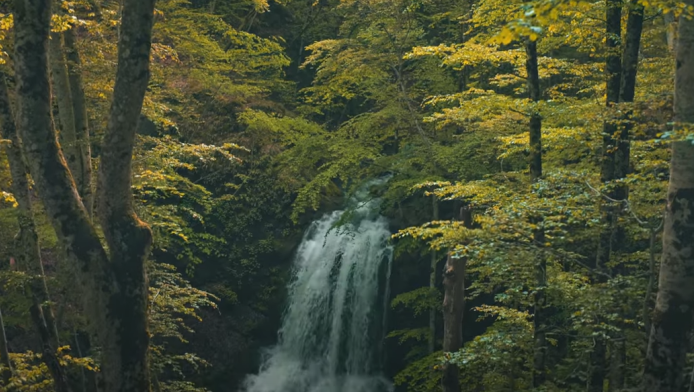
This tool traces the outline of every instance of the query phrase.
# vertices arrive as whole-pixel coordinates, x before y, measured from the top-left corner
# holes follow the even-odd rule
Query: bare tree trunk
[[[643,378],[643,390],[649,392],[660,392],[681,391],[685,377],[683,373],[687,348],[687,339],[692,327],[694,300],[694,210],[694,145],[688,140],[673,142],[669,185],[663,235],[663,249],[659,280],[659,288],[653,316]],[[677,41],[674,98],[675,125],[676,129],[691,131],[691,127],[694,122],[694,32],[694,21],[685,14],[679,20]],[[685,0],[685,5],[694,7],[694,0]]]
[[[462,331],[465,300],[464,292],[465,290],[465,282],[466,258],[455,258],[449,251],[446,263],[444,267],[443,278],[444,291],[443,310],[444,327],[443,336],[443,353],[457,352],[462,346]],[[459,370],[458,365],[447,363],[443,365],[442,386],[444,392],[460,392]],[[472,228],[472,211],[470,207],[463,207],[461,211],[464,226],[468,228]]]
[[[619,101],[622,80],[621,53],[621,27],[622,7],[621,0],[606,0],[606,105],[608,109],[613,108]],[[601,182],[606,183],[623,177],[627,174],[621,172],[623,168],[628,168],[628,159],[629,155],[628,144],[624,145],[623,141],[628,141],[623,131],[618,128],[618,121],[609,114],[609,118],[604,121],[603,128],[603,146],[601,172]],[[604,271],[612,255],[615,231],[617,228],[618,210],[621,206],[612,202],[603,202],[601,208],[604,227],[599,234],[598,248],[595,263],[595,270]],[[605,340],[597,336],[594,341],[594,345],[591,356],[587,386],[587,392],[603,392],[607,365],[606,355],[607,349]],[[616,186],[613,191],[609,192],[609,196],[615,200],[626,200],[626,188],[622,186]],[[604,278],[598,276],[597,283],[604,283]]]
[[[73,26],[63,33],[64,41],[65,56],[67,61],[68,77],[73,108],[74,124],[78,152],[80,155],[80,173],[73,173],[73,178],[75,179],[78,191],[89,214],[91,217],[93,210],[93,201],[92,169],[90,139],[90,135],[85,95],[81,72],[82,63],[76,44],[75,31],[77,27]]]
[[[109,250],[107,254],[81,200],[57,141],[52,116],[47,54],[51,9],[51,0],[15,0],[13,10],[15,26],[15,65],[17,85],[18,124],[33,179],[60,241],[71,260],[77,263],[77,272],[93,334],[102,351],[101,371],[98,390],[108,392],[141,392],[150,390],[148,358],[147,303],[147,285],[144,268],[144,261],[149,252],[152,237],[149,228],[137,218],[132,206],[131,181],[131,163],[136,127],[149,77],[149,57],[154,5],[154,0],[125,0],[118,44],[118,66],[109,123],[104,138],[100,176],[101,202],[99,214]]]
[[[428,353],[430,354],[435,351],[436,334],[436,319],[437,309],[431,308],[429,315],[429,328]],[[437,252],[434,250],[431,251],[430,274],[430,278],[429,287],[432,295],[436,289],[436,278],[437,256]],[[432,198],[432,208],[433,220],[439,220],[439,210],[437,197],[434,195]]]
[[[65,372],[56,356],[59,345],[57,329],[45,279],[36,229],[33,214],[27,170],[21,150],[21,143],[17,133],[11,109],[4,75],[0,74],[0,125],[5,139],[10,140],[10,145],[6,148],[12,180],[12,190],[18,205],[17,213],[20,231],[16,237],[16,244],[15,249],[18,266],[30,276],[27,294],[31,301],[30,315],[33,323],[39,335],[42,348],[42,359],[50,371],[54,382],[56,391],[61,392],[70,390]]]
[[[9,383],[13,373],[13,369],[9,355],[8,344],[5,329],[4,323],[1,310],[0,311],[0,365],[2,366],[2,370],[0,373],[0,377],[2,377],[3,385],[7,386]]]
[[[533,318],[533,330],[534,338],[532,378],[534,389],[539,387],[546,381],[546,362],[547,348],[546,333],[547,325],[545,313],[546,302],[545,291],[547,285],[546,274],[546,257],[541,253],[535,263],[535,274],[536,286],[533,298],[534,313]],[[536,108],[530,113],[529,130],[529,138],[530,158],[529,167],[532,183],[537,182],[542,176],[542,117]],[[537,42],[526,38],[525,44],[526,58],[527,86],[530,100],[534,103],[539,103],[541,95],[538,66]],[[536,246],[543,247],[545,242],[545,234],[542,224],[542,216],[534,216],[530,222],[538,226],[533,232],[533,240]]]
[[[619,96],[619,102],[624,103],[634,102],[639,53],[643,26],[644,8],[637,0],[630,0],[628,7],[628,16],[622,57]],[[612,160],[607,160],[609,167],[603,167],[604,178],[611,176],[615,179],[625,178],[628,173],[630,157],[630,134],[634,124],[632,117],[633,113],[632,109],[626,109],[616,128],[617,136],[611,138],[609,146],[604,144],[605,151],[615,151]],[[617,333],[616,339],[611,345],[608,391],[612,392],[624,390],[625,385],[626,345],[624,333]],[[613,240],[615,235],[619,236],[624,230],[617,225],[619,211],[608,210],[608,216],[606,220],[615,226],[608,228],[610,241],[606,261],[610,259],[610,253],[620,251],[621,240]],[[615,191],[610,193],[610,197],[616,200],[628,200],[628,186],[620,185]],[[613,273],[620,274],[624,272],[618,267]],[[624,329],[625,325],[619,325],[620,329]]]
[[[638,67],[640,46],[643,28],[644,12],[644,7],[640,4],[639,0],[630,0],[629,7],[626,30],[626,34],[622,57],[621,76],[619,102],[633,102],[635,95],[636,79]],[[622,140],[629,140],[623,137]]]

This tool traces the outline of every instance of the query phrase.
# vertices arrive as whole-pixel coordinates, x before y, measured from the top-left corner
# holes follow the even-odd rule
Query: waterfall
[[[368,189],[363,188],[349,201],[350,207],[345,211],[335,211],[312,223],[297,251],[293,273],[293,279],[289,286],[288,306],[284,315],[277,345],[267,351],[258,374],[249,376],[245,381],[243,390],[247,392],[389,392],[393,389],[390,383],[379,374],[385,325],[385,310],[393,249],[389,245],[390,234],[386,219],[378,215],[379,199],[368,200]]]

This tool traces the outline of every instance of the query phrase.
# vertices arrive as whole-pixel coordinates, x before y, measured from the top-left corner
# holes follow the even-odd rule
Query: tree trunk
[[[78,183],[78,177],[82,171],[81,156],[78,145],[75,125],[74,112],[67,65],[64,54],[62,33],[57,32],[50,33],[49,48],[49,61],[52,80],[52,89],[58,108],[59,135],[64,156],[72,176],[76,183]]]
[[[622,79],[622,62],[620,53],[621,39],[621,0],[606,0],[606,105],[609,111],[619,102]],[[629,147],[626,132],[618,127],[619,121],[608,114],[609,118],[604,121],[603,128],[603,147],[601,169],[601,180],[602,184],[625,177],[628,167]],[[620,205],[613,202],[602,201],[602,222],[605,226],[600,232],[594,269],[604,272],[611,256]],[[591,356],[587,387],[588,392],[602,392],[604,388],[604,381],[606,374],[606,341],[597,336],[594,341],[594,346]],[[626,190],[624,186],[618,185],[607,193],[610,198],[616,200],[626,200]],[[604,278],[598,276],[597,283],[604,283]]]
[[[687,348],[687,336],[691,332],[694,303],[694,212],[694,146],[690,140],[673,142],[667,203],[663,234],[663,249],[659,280],[659,288],[653,315],[643,378],[644,391],[661,392],[680,391],[685,377],[683,373]],[[687,129],[691,134],[691,127],[694,122],[694,91],[691,87],[694,83],[694,21],[683,14],[679,21],[676,52],[675,91],[674,108],[676,129]],[[688,6],[694,6],[694,0],[688,0],[684,2]]]
[[[649,268],[648,281],[644,298],[642,312],[642,321],[644,325],[644,329],[647,335],[650,334],[651,326],[651,311],[652,307],[651,303],[651,299],[655,285],[655,280],[656,276],[655,272],[656,262],[655,249],[656,235],[660,228],[652,228],[650,231],[649,258]],[[648,345],[646,341],[646,350]]]
[[[546,274],[546,261],[544,254],[540,254],[535,264],[535,274],[536,286],[533,298],[534,313],[533,318],[533,329],[534,337],[532,381],[534,389],[539,387],[546,381],[546,357],[547,353],[545,304]],[[542,177],[542,117],[535,107],[530,115],[529,128],[529,138],[530,160],[529,165],[531,180],[534,183]],[[527,86],[530,100],[536,104],[540,101],[541,92],[539,80],[538,65],[537,42],[526,38],[525,46],[526,58]],[[534,216],[530,222],[538,226],[533,232],[533,239],[536,246],[543,247],[545,242],[545,234],[542,225],[542,217]]]
[[[436,333],[436,319],[437,309],[431,308],[429,315],[429,331],[430,329],[428,344],[428,353],[431,354],[435,351]],[[436,250],[431,250],[430,275],[429,287],[432,295],[436,289],[436,277],[437,257]],[[434,195],[432,198],[432,208],[433,220],[439,220],[439,210],[437,197]]]
[[[609,392],[618,392],[624,389],[626,373],[625,375],[626,353],[626,342],[625,338],[621,338],[621,339],[613,341],[611,346],[610,363],[610,369],[608,389]]]
[[[467,258],[454,258],[449,251],[446,263],[444,267],[443,278],[444,291],[443,310],[444,327],[443,336],[443,352],[448,353],[457,352],[462,346],[462,330],[465,300],[464,294],[465,288],[465,273]],[[460,392],[459,373],[458,365],[446,363],[443,367],[442,382],[442,387],[444,392]],[[463,221],[466,228],[472,228],[472,211],[470,207],[465,207],[461,209]]]
[[[118,46],[118,65],[110,115],[103,141],[99,174],[99,216],[114,268],[114,278],[123,291],[111,296],[110,304],[116,308],[118,319],[124,320],[119,331],[123,336],[111,350],[119,350],[120,355],[105,361],[104,366],[109,374],[107,378],[127,380],[133,378],[139,382],[130,389],[122,387],[121,391],[149,389],[148,346],[149,337],[147,332],[148,294],[145,270],[145,262],[151,248],[152,236],[150,228],[138,218],[134,210],[131,186],[131,164],[137,126],[150,75],[149,66],[153,22],[154,0],[125,0]],[[129,367],[124,377],[118,373],[119,366],[106,367],[112,359]]]
[[[104,137],[100,176],[100,216],[109,251],[107,254],[81,200],[57,141],[51,113],[50,88],[48,74],[47,50],[51,12],[51,0],[15,0],[13,10],[15,29],[15,65],[17,85],[18,126],[21,132],[25,151],[36,186],[60,241],[70,259],[78,264],[76,270],[85,301],[85,308],[92,332],[102,351],[100,380],[97,389],[107,392],[134,392],[149,391],[147,311],[147,287],[143,264],[151,246],[151,230],[137,218],[132,206],[131,181],[131,161],[136,127],[149,77],[149,56],[154,4],[153,0],[125,0],[118,44],[118,66],[109,123]]]
[[[82,62],[76,44],[75,31],[77,27],[73,26],[63,33],[65,54],[67,62],[68,78],[73,106],[74,125],[78,150],[80,157],[80,173],[72,173],[80,195],[90,216],[93,210],[93,199],[92,170],[90,140],[90,133],[88,123],[88,117],[83,83],[81,73]]]
[[[619,96],[618,102],[631,104],[634,100],[644,13],[644,7],[636,0],[631,0],[628,5],[629,9],[622,57]],[[628,107],[620,117],[621,119],[616,127],[617,136],[609,139],[609,146],[604,143],[605,152],[614,151],[612,161],[608,160],[612,167],[604,167],[604,178],[609,178],[610,174],[615,179],[621,179],[626,177],[629,169],[630,151],[630,143],[629,136],[634,124],[632,119],[633,111]],[[611,345],[608,391],[621,391],[625,385],[626,348],[625,337],[623,333],[617,333],[616,340]],[[612,252],[620,251],[621,239],[615,240],[615,236],[621,237],[623,229],[617,225],[619,211],[607,210],[608,217],[604,220],[610,224],[605,235],[610,240],[606,253],[604,262],[609,261]],[[628,200],[628,189],[627,185],[621,185],[608,195],[615,200]],[[617,268],[613,271],[616,275],[623,273],[622,268]],[[619,325],[620,329],[624,329],[625,325]]]
[[[8,344],[1,309],[0,312],[0,366],[2,366],[2,371],[0,372],[0,376],[5,386],[9,384],[13,371],[12,365],[9,356]]]
[[[629,4],[628,19],[627,18],[626,34],[622,57],[622,67],[619,98],[619,102],[633,102],[635,95],[636,78],[638,69],[640,45],[642,35],[644,14],[644,7],[640,4],[639,0],[631,0]]]
[[[542,175],[542,118],[537,110],[533,109],[530,118],[529,128],[530,128],[529,136],[530,142],[530,166],[531,180],[535,183]],[[537,42],[526,39],[525,47],[526,51],[526,71],[528,75],[527,80],[527,86],[530,100],[536,104],[540,101],[541,92],[539,80],[538,65]]]
[[[45,279],[33,214],[27,170],[21,150],[21,143],[17,133],[11,109],[4,75],[0,74],[0,125],[4,138],[11,142],[6,149],[12,180],[12,190],[18,205],[17,213],[20,231],[16,237],[16,242],[14,250],[19,268],[27,273],[30,277],[27,294],[31,301],[30,316],[39,336],[42,349],[42,359],[50,371],[54,382],[56,391],[61,392],[70,390],[66,375],[56,356],[59,345],[57,329]]]

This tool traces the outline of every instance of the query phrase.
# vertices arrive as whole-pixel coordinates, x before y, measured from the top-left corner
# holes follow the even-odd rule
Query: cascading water
[[[379,375],[382,343],[385,321],[385,308],[392,251],[388,242],[390,235],[386,219],[378,215],[379,199],[366,200],[369,189],[363,188],[350,201],[348,212],[336,211],[311,224],[297,252],[294,268],[294,278],[289,287],[288,305],[279,334],[278,344],[267,352],[258,374],[247,377],[244,387],[245,392],[389,392],[393,389],[389,381]]]

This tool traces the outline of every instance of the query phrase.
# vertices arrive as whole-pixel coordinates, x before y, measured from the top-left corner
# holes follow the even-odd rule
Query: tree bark
[[[622,81],[621,28],[622,7],[621,0],[606,0],[606,45],[605,49],[606,73],[606,105],[609,111],[619,102]],[[606,183],[625,177],[628,167],[629,151],[628,136],[625,129],[618,128],[619,121],[610,114],[603,124],[603,146],[601,168],[601,182]],[[612,254],[615,231],[617,227],[618,209],[622,206],[616,203],[603,201],[601,206],[603,223],[605,227],[600,231],[595,264],[595,270],[604,272]],[[587,385],[587,392],[602,392],[604,388],[604,381],[606,374],[606,341],[599,337],[595,339],[592,353]],[[607,195],[613,200],[625,200],[627,196],[627,188],[618,184]],[[598,276],[597,283],[604,283],[604,278]]]
[[[148,226],[138,218],[134,210],[131,186],[131,164],[137,125],[150,75],[149,66],[153,22],[154,0],[125,0],[118,46],[118,65],[110,115],[103,141],[99,174],[99,216],[113,264],[114,276],[122,291],[111,296],[109,304],[122,322],[119,329],[124,338],[112,349],[121,351],[118,361],[130,365],[125,380],[132,378],[138,380],[130,390],[149,390],[149,372],[147,360],[149,335],[147,331],[148,297],[145,264],[152,242],[152,233]],[[120,378],[117,365],[110,368],[110,378]]]
[[[443,336],[443,353],[457,352],[462,346],[462,331],[465,300],[464,294],[465,288],[465,282],[466,258],[454,258],[449,251],[446,263],[444,267],[443,278],[444,291],[443,310],[444,327]],[[442,386],[444,392],[460,392],[459,371],[458,365],[447,363],[443,365]],[[461,209],[464,226],[467,228],[472,228],[472,211],[470,207],[465,207]]]
[[[651,326],[651,299],[655,285],[655,281],[656,275],[655,270],[656,264],[655,245],[657,232],[661,229],[660,228],[653,228],[650,230],[649,253],[649,268],[648,281],[642,309],[642,320],[648,339],[648,334],[650,334]],[[646,350],[648,345],[648,341],[646,341]]]
[[[535,263],[535,274],[536,286],[533,298],[534,313],[533,318],[533,329],[534,337],[532,381],[534,389],[539,387],[546,381],[546,359],[547,351],[546,332],[547,326],[545,314],[545,291],[547,283],[546,278],[546,260],[542,252]],[[537,182],[542,176],[542,117],[535,107],[530,115],[529,128],[529,140],[530,158],[529,167],[532,183]],[[537,42],[526,38],[525,46],[526,58],[527,86],[530,100],[536,105],[540,100],[541,94],[539,79],[538,65]],[[536,246],[543,247],[545,242],[545,237],[541,216],[531,217],[531,223],[538,226],[533,232],[533,239]]]
[[[654,392],[673,392],[682,390],[684,379],[684,368],[688,337],[692,327],[694,300],[694,210],[694,146],[690,140],[673,141],[669,184],[663,234],[663,250],[661,262],[658,291],[652,322],[643,378],[643,391]],[[684,15],[679,20],[677,37],[674,97],[675,129],[686,129],[691,134],[691,127],[694,122],[694,77],[694,20]],[[685,5],[694,7],[694,0],[686,0]]]
[[[143,266],[151,244],[151,230],[137,218],[132,206],[130,167],[136,127],[149,77],[149,56],[154,4],[153,0],[125,0],[118,44],[118,66],[109,123],[105,134],[100,175],[101,201],[99,214],[109,250],[107,254],[81,200],[57,141],[52,119],[47,54],[51,8],[51,0],[15,0],[13,10],[15,26],[15,65],[17,84],[18,125],[24,142],[24,148],[36,186],[60,241],[70,259],[75,261],[92,333],[102,350],[101,371],[98,390],[108,392],[132,392],[149,391],[147,311],[147,285]]]
[[[50,371],[53,379],[56,391],[61,392],[70,390],[65,372],[56,356],[59,343],[57,328],[45,278],[33,213],[27,170],[21,150],[21,143],[17,133],[12,113],[4,75],[0,74],[0,126],[4,138],[11,142],[6,149],[12,181],[12,191],[18,204],[17,215],[20,230],[15,239],[16,245],[14,250],[19,268],[27,273],[30,277],[27,294],[32,304],[30,308],[30,315],[35,328],[39,336],[42,349],[42,359]]]
[[[639,0],[631,0],[629,4],[626,32],[622,57],[621,75],[619,99],[620,102],[633,102],[635,95],[636,79],[638,67],[640,46],[643,28],[644,12],[644,7],[640,4]]]
[[[67,61],[68,78],[73,106],[74,125],[78,150],[80,157],[80,173],[73,173],[73,178],[75,179],[78,191],[89,214],[91,217],[93,210],[93,201],[92,169],[89,126],[85,95],[81,72],[81,68],[82,64],[79,52],[76,46],[76,36],[75,31],[77,27],[73,26],[63,33],[64,41],[65,56]]]
[[[611,347],[608,392],[618,392],[624,389],[626,374],[625,375],[626,353],[626,339],[622,337],[621,339],[613,341]]]
[[[82,170],[81,154],[79,153],[79,149],[75,124],[73,104],[68,74],[68,70],[63,48],[63,40],[61,32],[52,32],[50,35],[49,46],[49,61],[52,80],[52,88],[58,108],[58,114],[61,145],[63,153],[71,174],[76,183]]]
[[[429,327],[430,331],[428,343],[428,353],[431,354],[435,351],[436,333],[436,319],[437,309],[431,308],[429,316]],[[437,257],[436,250],[431,250],[430,273],[430,278],[429,285],[432,295],[436,289],[436,277]],[[433,220],[439,220],[439,210],[437,197],[434,195],[432,198],[432,208]]]
[[[628,5],[628,13],[626,31],[622,56],[619,96],[618,101],[622,103],[633,103],[635,96],[636,78],[638,69],[640,45],[643,27],[644,7],[636,0],[631,0]],[[604,178],[608,178],[611,172],[612,179],[623,179],[628,174],[630,157],[630,134],[634,124],[632,117],[634,111],[630,108],[626,108],[616,127],[617,136],[604,145],[605,151],[614,150],[612,161],[607,160],[614,166],[605,168]],[[625,385],[626,347],[624,334],[617,332],[616,340],[611,345],[609,380],[608,388],[609,392],[622,390]],[[617,223],[619,211],[609,210],[606,221],[612,225],[608,230],[610,242],[605,261],[609,261],[612,252],[620,251],[620,240],[614,240],[615,236],[619,237],[623,230]],[[613,192],[608,195],[615,200],[628,200],[628,186],[621,185]],[[621,269],[617,268],[613,273],[622,274]],[[620,329],[625,327],[621,324]]]
[[[539,112],[534,108],[530,116],[529,130],[530,154],[530,166],[531,180],[535,183],[542,175],[542,119]],[[528,75],[527,82],[527,86],[530,100],[535,104],[539,103],[541,94],[539,79],[538,65],[537,42],[527,39],[525,44],[526,54],[526,71]]]

